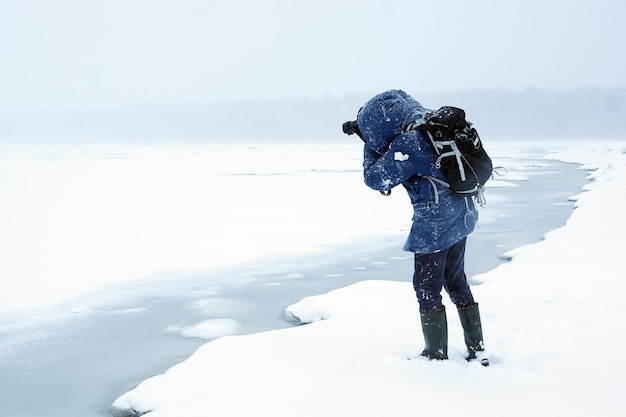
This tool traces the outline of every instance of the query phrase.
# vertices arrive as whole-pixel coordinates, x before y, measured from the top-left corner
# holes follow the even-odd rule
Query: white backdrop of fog
[[[391,88],[403,88],[428,107],[450,104],[465,107],[472,121],[489,134],[507,136],[530,134],[620,134],[626,126],[626,57],[622,50],[626,34],[626,0],[531,0],[504,2],[493,0],[464,1],[364,0],[299,2],[286,0],[242,0],[220,1],[184,0],[0,0],[0,141],[189,141],[243,137],[275,138],[316,137],[340,134],[340,123],[354,116],[359,106],[373,94]]]

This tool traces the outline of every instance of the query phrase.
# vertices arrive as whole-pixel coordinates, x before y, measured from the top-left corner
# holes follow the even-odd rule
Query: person
[[[431,360],[448,360],[448,333],[446,311],[441,295],[442,289],[446,290],[452,302],[456,305],[464,332],[464,338],[467,348],[466,360],[479,359],[484,366],[489,362],[484,356],[484,344],[479,310],[467,281],[464,269],[466,238],[474,230],[478,214],[471,197],[457,195],[445,186],[445,177],[435,164],[437,157],[429,138],[419,129],[407,129],[408,125],[424,118],[431,112],[402,90],[390,90],[377,95],[368,101],[359,111],[356,121],[344,123],[344,133],[357,133],[365,143],[363,167],[365,184],[371,188],[388,195],[395,186],[401,185],[407,190],[414,211],[411,229],[403,250],[414,253],[414,265],[413,284],[418,302],[425,347],[421,355]]]

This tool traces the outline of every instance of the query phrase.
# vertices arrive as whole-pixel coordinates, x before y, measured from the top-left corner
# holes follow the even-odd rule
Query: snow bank
[[[622,222],[626,190],[626,154],[624,142],[574,144],[565,149],[556,148],[549,157],[583,164],[583,168],[593,170],[593,180],[577,198],[577,207],[565,226],[549,233],[543,241],[511,251],[512,261],[474,279],[483,283],[473,288],[476,299],[480,302],[486,343],[492,365],[487,368],[463,361],[463,338],[455,310],[447,301],[450,336],[449,362],[429,362],[418,357],[423,345],[416,303],[410,282],[368,281],[305,299],[287,308],[285,314],[307,324],[296,328],[217,339],[201,347],[193,356],[162,374],[149,379],[116,400],[113,407],[117,416],[147,414],[151,417],[272,415],[277,416],[411,416],[415,415],[548,416],[612,416],[625,414],[621,384],[626,367],[622,346],[626,320],[626,307],[621,297],[626,289],[621,256],[626,238],[626,223]]]

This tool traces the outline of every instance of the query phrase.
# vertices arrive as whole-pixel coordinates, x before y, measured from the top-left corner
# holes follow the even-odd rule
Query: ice
[[[542,241],[510,251],[511,261],[479,276],[483,284],[474,288],[475,295],[481,304],[486,342],[492,365],[488,368],[464,361],[462,333],[452,307],[449,311],[450,361],[432,363],[417,357],[422,346],[416,306],[410,282],[366,281],[302,300],[286,308],[285,314],[307,324],[298,328],[222,338],[205,345],[189,358],[165,373],[147,380],[115,401],[115,409],[149,412],[151,416],[209,415],[232,416],[255,414],[318,416],[363,416],[431,414],[452,415],[476,414],[493,416],[562,415],[618,415],[624,412],[620,382],[626,366],[618,339],[623,332],[626,315],[621,296],[625,288],[620,255],[626,234],[626,224],[621,220],[626,179],[626,159],[621,142],[608,145],[586,144],[552,153],[551,157],[582,164],[593,171],[593,181],[577,199],[576,208],[566,225],[547,234]]]

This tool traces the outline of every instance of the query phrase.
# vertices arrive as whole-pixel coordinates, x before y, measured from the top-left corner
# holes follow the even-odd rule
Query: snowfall
[[[227,319],[208,322],[190,331],[211,333],[215,338],[166,372],[147,379],[112,402],[110,412],[116,416],[185,417],[199,416],[428,416],[626,416],[621,377],[626,374],[624,347],[626,305],[621,298],[626,289],[621,264],[625,244],[626,140],[549,141],[543,142],[498,142],[486,145],[496,164],[507,158],[537,155],[547,159],[579,164],[590,180],[573,199],[576,207],[564,226],[548,232],[543,240],[503,253],[510,261],[470,278],[481,310],[489,367],[465,361],[462,331],[453,305],[446,299],[450,340],[448,361],[428,361],[419,357],[423,344],[416,300],[409,276],[397,280],[369,280],[306,298],[285,307],[284,317],[303,325],[245,335],[235,334],[236,324]],[[162,271],[194,270],[249,261],[276,253],[313,252],[326,245],[393,233],[401,247],[411,209],[403,190],[397,189],[389,199],[363,186],[360,170],[360,145],[351,143],[304,145],[215,145],[126,149],[122,152],[101,147],[51,148],[34,156],[31,148],[3,146],[0,174],[12,181],[2,181],[0,191],[15,204],[2,207],[0,257],[3,279],[0,303],[2,314],[60,303],[87,292],[94,292],[114,282],[149,277]],[[511,172],[490,182],[487,193],[497,187],[514,187],[525,178]]]

